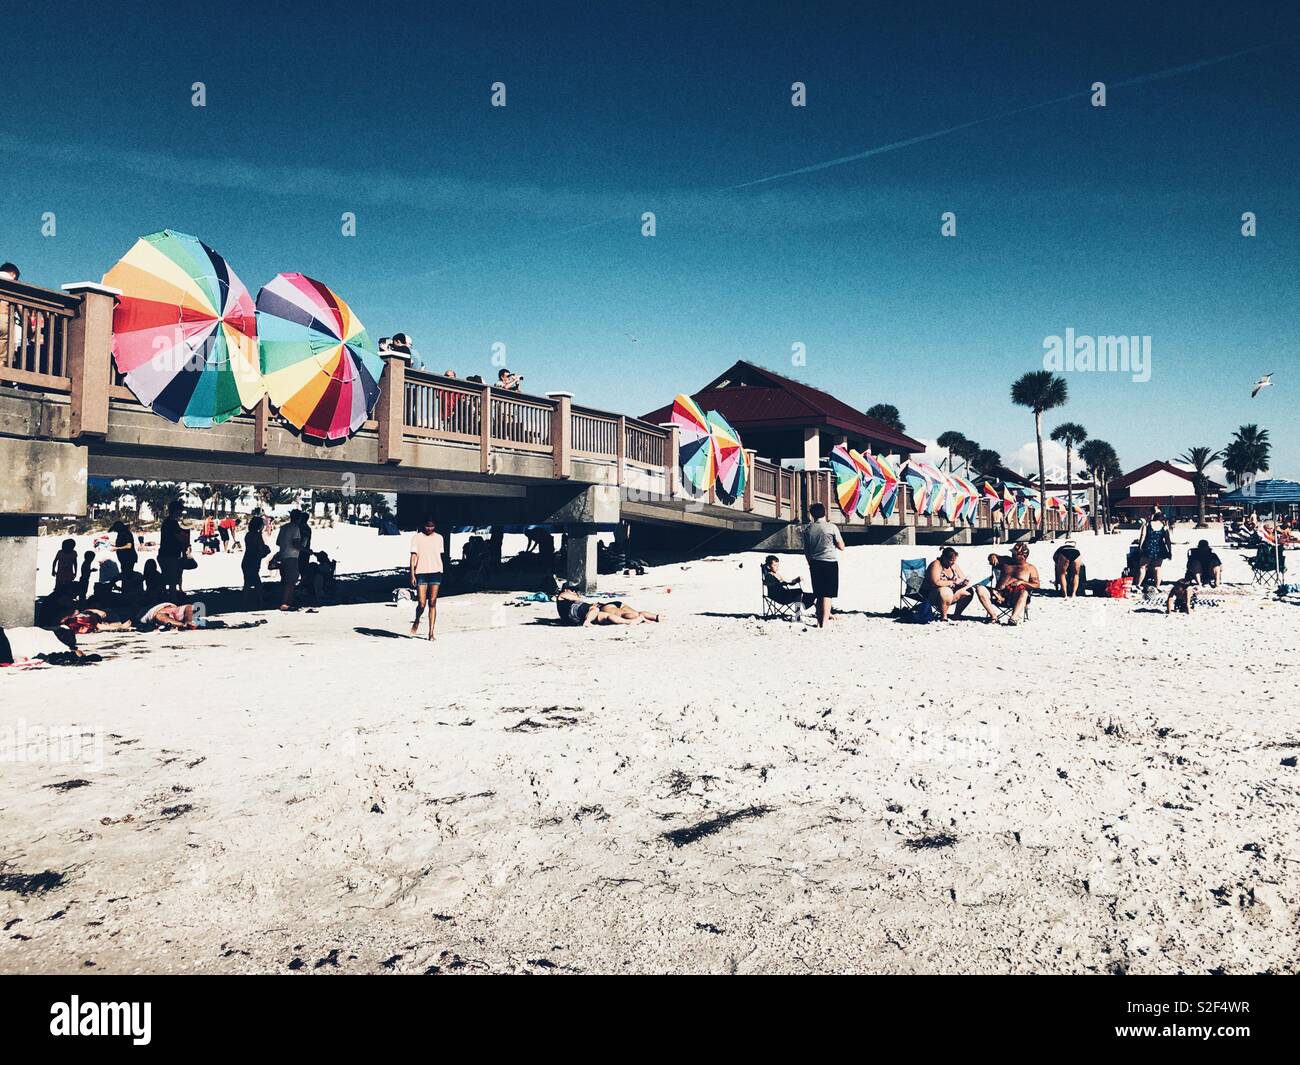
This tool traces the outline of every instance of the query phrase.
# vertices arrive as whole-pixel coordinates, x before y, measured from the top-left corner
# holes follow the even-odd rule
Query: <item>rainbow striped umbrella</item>
[[[264,391],[257,351],[257,325],[251,295],[223,257],[193,236],[166,230],[142,237],[103,278],[104,284],[122,292],[113,317],[113,352],[115,364],[138,399],[161,416],[189,427],[206,427],[223,422],[260,401]]]
[[[884,481],[873,466],[868,456],[854,449],[849,449],[848,453],[858,471],[862,481],[862,488],[856,509],[857,516],[869,519],[875,515],[883,498]]]
[[[716,450],[711,427],[703,412],[693,399],[683,394],[675,398],[670,421],[680,429],[679,454],[683,477],[697,493],[707,491],[714,481],[717,473]]]
[[[283,418],[308,436],[324,440],[344,439],[357,431],[367,419],[377,399],[383,363],[370,336],[345,301],[320,282],[298,273],[279,274],[260,290],[256,303],[262,367],[268,396]]]
[[[740,436],[722,414],[712,410],[705,415],[712,434],[715,455],[717,484],[719,492],[728,500],[737,499],[743,494],[747,477],[745,454]]]
[[[900,476],[888,459],[880,455],[867,454],[863,457],[868,459],[882,479],[884,486],[879,511],[885,520],[891,518],[897,504]]]
[[[862,473],[849,451],[841,444],[837,444],[832,449],[829,456],[829,464],[835,478],[837,498],[841,509],[846,517],[853,517],[865,502],[864,483]]]

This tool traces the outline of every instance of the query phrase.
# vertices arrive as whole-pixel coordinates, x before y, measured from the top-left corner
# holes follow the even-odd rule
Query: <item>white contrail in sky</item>
[[[1092,95],[1090,90],[1083,90],[1040,102],[1004,111],[928,133],[878,146],[863,151],[776,174],[725,187],[722,191],[734,191],[835,167],[945,136],[962,130]],[[1106,84],[1108,90],[1153,82],[1232,60],[1247,55],[1294,42],[1297,38],[1293,37],[1217,56],[1209,57],[1175,67]]]

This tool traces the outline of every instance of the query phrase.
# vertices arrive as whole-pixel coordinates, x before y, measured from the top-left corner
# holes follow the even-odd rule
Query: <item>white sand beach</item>
[[[826,631],[757,618],[759,553],[659,566],[639,577],[602,577],[602,587],[668,619],[627,628],[558,628],[552,604],[514,606],[505,592],[450,597],[442,603],[436,643],[406,638],[412,609],[381,602],[267,617],[258,629],[86,636],[102,663],[0,673],[0,732],[10,731],[0,788],[0,970],[8,972],[1128,972],[1296,972],[1300,913],[1300,673],[1296,607],[1252,588],[1239,552],[1222,549],[1228,583],[1219,604],[1182,617],[1122,600],[1036,598],[1025,627],[895,623],[899,558],[934,555],[935,548],[852,547],[845,556],[838,616]],[[347,573],[401,563],[407,542],[346,528],[316,534]],[[1091,577],[1118,576],[1131,534],[1078,536]],[[84,761],[49,751],[45,729],[85,736]],[[199,581],[235,583],[239,558],[202,559]],[[960,562],[979,580],[989,548],[963,547]],[[1175,530],[1175,560],[1202,535],[1184,523]],[[13,633],[15,652],[32,654],[44,637]],[[1046,582],[1052,544],[1031,548]],[[798,556],[784,558],[789,575],[807,572]]]

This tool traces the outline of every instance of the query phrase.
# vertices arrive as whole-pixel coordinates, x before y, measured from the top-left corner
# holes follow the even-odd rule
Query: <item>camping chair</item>
[[[1244,559],[1251,568],[1254,585],[1271,586],[1279,584],[1279,575],[1286,575],[1286,552],[1267,544],[1261,544],[1253,556],[1244,556]]]
[[[901,559],[900,564],[900,610],[906,610],[919,605],[924,598],[921,591],[924,584],[928,564],[924,558],[919,559]]]
[[[790,602],[781,602],[770,595],[765,571],[760,568],[760,583],[762,599],[762,619],[778,618],[782,620],[798,622],[803,620],[803,604],[802,595]]]
[[[992,605],[996,615],[996,622],[1000,623],[1009,617],[1012,613],[1014,608],[1013,604],[1007,603],[1001,603],[991,600]],[[989,577],[978,583],[992,591],[996,586],[999,575],[999,568],[994,566]],[[1034,592],[1031,590],[1025,605],[1023,620],[1028,621]]]

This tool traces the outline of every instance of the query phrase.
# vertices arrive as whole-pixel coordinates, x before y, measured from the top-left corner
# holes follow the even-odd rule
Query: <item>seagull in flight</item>
[[[637,337],[629,333],[624,333],[634,344],[639,342]]]
[[[1250,397],[1255,398],[1261,390],[1272,385],[1271,378],[1273,374],[1270,373],[1261,377],[1256,383]]]

